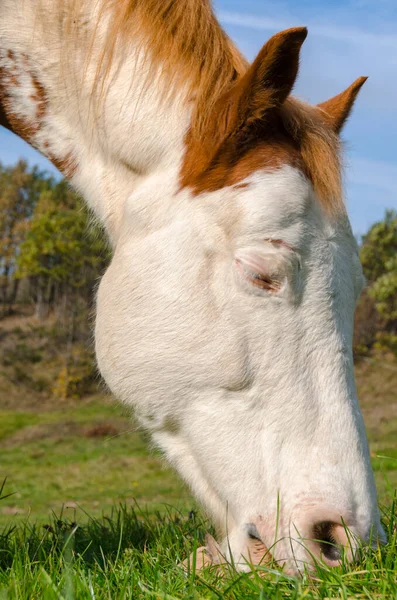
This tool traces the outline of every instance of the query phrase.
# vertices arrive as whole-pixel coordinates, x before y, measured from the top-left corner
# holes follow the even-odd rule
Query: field
[[[110,598],[298,598],[397,597],[396,509],[393,503],[394,491],[397,487],[397,363],[391,356],[384,355],[362,359],[356,366],[358,389],[370,440],[372,457],[385,523],[389,533],[389,543],[384,549],[364,552],[355,569],[342,567],[331,572],[320,568],[317,579],[292,579],[275,568],[262,567],[262,573],[247,575],[236,574],[231,567],[224,578],[213,570],[197,573],[192,563],[187,574],[179,565],[204,539],[204,534],[211,527],[201,515],[187,489],[163,461],[123,407],[99,391],[80,400],[57,400],[29,391],[28,386],[18,386],[5,377],[0,377],[0,443],[1,461],[0,482],[7,477],[0,499],[0,598]]]

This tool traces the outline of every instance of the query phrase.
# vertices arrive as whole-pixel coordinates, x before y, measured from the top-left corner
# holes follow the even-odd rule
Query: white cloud
[[[381,46],[389,49],[397,50],[397,36],[387,34],[370,32],[362,29],[342,27],[338,25],[324,25],[315,22],[311,23],[306,22],[301,24],[308,26],[311,35],[328,38],[337,41],[341,41],[370,47],[375,45],[378,49]],[[237,12],[232,12],[221,10],[217,15],[223,25],[241,26],[260,31],[265,31],[282,30],[296,25],[296,19],[276,19],[243,13]]]
[[[370,186],[383,190],[389,194],[395,199],[394,206],[397,207],[397,164],[371,159],[357,157],[350,160],[347,166],[347,179],[349,183]]]

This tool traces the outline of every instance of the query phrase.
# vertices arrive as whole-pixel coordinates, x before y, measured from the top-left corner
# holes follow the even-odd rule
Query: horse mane
[[[102,88],[113,63],[128,50],[128,45],[137,41],[149,50],[150,64],[149,75],[156,72],[160,65],[166,85],[166,92],[171,94],[182,88],[187,100],[192,102],[193,110],[190,134],[191,139],[199,140],[205,130],[214,125],[209,121],[214,119],[214,107],[219,99],[239,77],[245,73],[249,65],[222,28],[214,14],[210,0],[100,0],[99,19],[108,21],[100,63],[97,70],[96,82]],[[321,116],[321,111],[290,96],[280,110],[281,121],[290,139],[299,150],[306,174],[311,181],[320,203],[328,213],[339,213],[345,210],[342,193],[340,141]],[[72,20],[82,10],[83,0],[70,0]],[[69,0],[59,0],[64,3]]]
[[[160,66],[166,88],[165,92],[171,94],[182,88],[187,100],[191,100],[194,107],[192,122],[192,128],[197,134],[205,128],[205,117],[221,94],[229,87],[231,83],[246,71],[248,63],[221,27],[212,9],[211,0],[100,0],[97,14],[100,21],[107,23],[103,50],[97,70],[95,85],[103,91],[106,87],[105,81],[114,61],[123,56],[130,43],[139,44],[144,50],[148,49],[151,65],[147,74],[148,85]],[[76,17],[83,7],[83,0],[70,0],[70,22],[77,23]],[[94,38],[99,27],[94,27]],[[69,0],[59,0],[65,5]],[[94,46],[96,40],[92,40],[90,46]]]

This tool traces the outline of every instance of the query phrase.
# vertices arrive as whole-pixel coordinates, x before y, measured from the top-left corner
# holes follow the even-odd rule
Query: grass
[[[0,504],[0,526],[20,523],[26,520],[44,522],[52,511],[59,513],[62,509],[67,517],[74,519],[76,512],[99,516],[104,512],[109,512],[115,503],[122,502],[128,504],[150,502],[151,510],[156,510],[167,502],[178,508],[191,508],[194,504],[186,487],[155,451],[148,451],[149,444],[143,433],[137,429],[121,407],[104,396],[97,396],[88,401],[69,404],[51,411],[21,412],[0,409],[0,442],[1,462],[0,477],[7,477],[7,488],[11,495]]]
[[[0,598],[15,599],[98,599],[116,600],[150,598],[167,600],[182,599],[266,599],[369,598],[397,598],[397,520],[396,507],[394,503],[384,515],[384,523],[389,535],[388,546],[371,550],[362,550],[359,562],[353,567],[345,565],[331,570],[319,565],[314,577],[292,578],[273,565],[258,567],[254,572],[242,574],[229,567],[222,574],[213,567],[197,572],[193,560],[186,571],[179,565],[193,550],[203,543],[208,524],[194,513],[186,514],[171,510],[166,513],[149,513],[137,507],[121,507],[114,509],[108,518],[90,519],[83,524],[72,523],[62,518],[53,518],[51,522],[40,528],[30,525],[7,531],[0,538]]]

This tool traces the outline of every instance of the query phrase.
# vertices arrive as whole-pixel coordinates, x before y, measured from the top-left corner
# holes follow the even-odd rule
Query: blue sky
[[[252,60],[265,41],[276,32],[292,26],[306,25],[309,30],[309,35],[303,47],[300,74],[295,89],[296,95],[315,104],[340,92],[360,75],[370,76],[359,96],[353,113],[343,133],[346,151],[346,199],[354,231],[358,234],[365,232],[371,223],[382,218],[386,208],[397,208],[397,0],[276,0],[214,0],[215,9],[222,24],[246,56]],[[0,135],[0,160],[10,165],[22,156],[55,172],[55,168],[26,144],[1,128]]]

